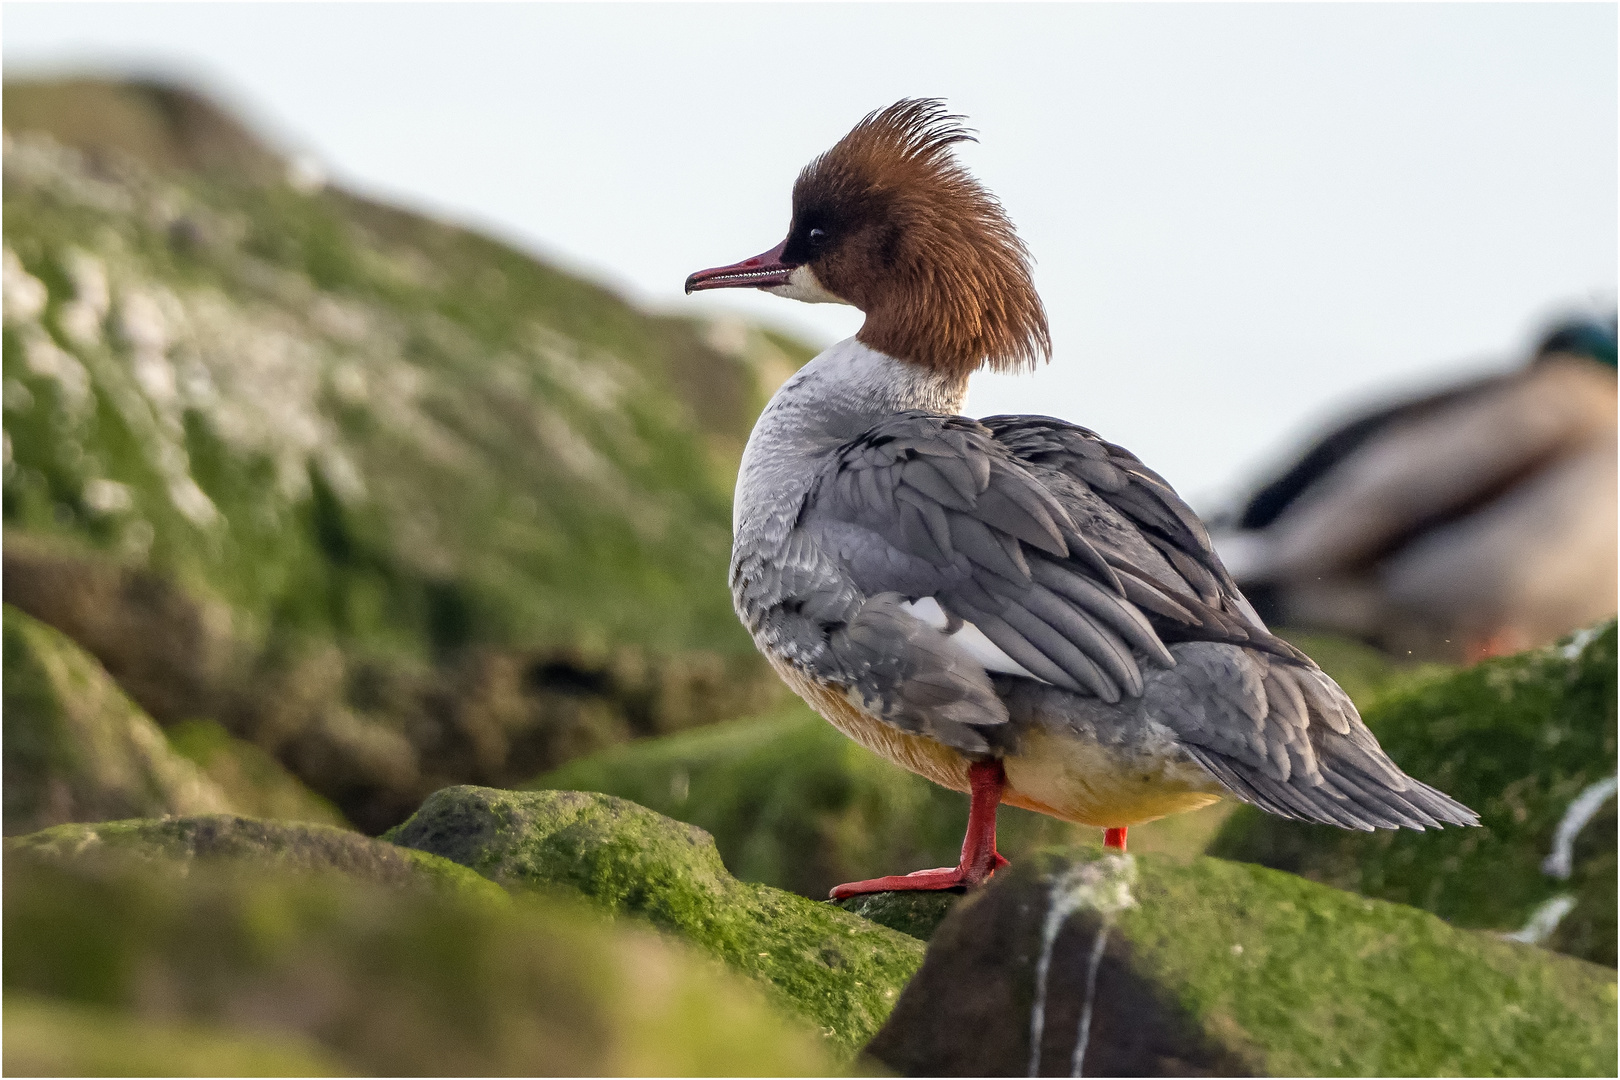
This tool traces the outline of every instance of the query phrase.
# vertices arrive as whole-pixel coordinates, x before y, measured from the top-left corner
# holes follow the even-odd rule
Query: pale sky
[[[1060,5],[30,4],[3,6],[5,74],[71,71],[178,75],[234,106],[284,147],[313,155],[339,184],[485,230],[608,284],[644,306],[693,313],[741,312],[825,345],[858,329],[859,313],[741,292],[682,297],[688,272],[761,252],[783,237],[793,176],[868,111],[907,96],[943,96],[981,135],[961,156],[1004,203],[1034,254],[1055,342],[1054,363],[1034,378],[976,377],[969,412],[1050,412],[1130,447],[1206,512],[1345,405],[1518,361],[1549,318],[1567,310],[1612,311],[1617,277],[1617,8],[1614,4]]]

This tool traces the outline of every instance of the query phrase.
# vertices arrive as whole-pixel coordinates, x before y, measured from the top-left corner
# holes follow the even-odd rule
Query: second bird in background
[[[1232,526],[1214,538],[1224,560],[1266,618],[1282,625],[1352,634],[1402,656],[1466,662],[1540,646],[1616,612],[1617,524],[1615,324],[1576,319],[1548,333],[1524,368],[1389,405],[1350,420],[1322,437],[1244,505]]]

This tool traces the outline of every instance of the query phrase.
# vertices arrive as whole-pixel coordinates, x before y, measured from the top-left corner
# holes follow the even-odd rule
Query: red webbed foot
[[[998,869],[1008,864],[1008,860],[998,853],[993,853],[994,863],[986,870],[962,866],[923,870],[904,875],[894,875],[838,885],[829,894],[831,899],[839,900],[858,895],[891,891],[939,891],[967,887],[979,884],[986,880]]]
[[[831,899],[839,900],[858,895],[890,891],[936,891],[963,888],[980,884],[1009,862],[995,850],[996,810],[1006,783],[1002,762],[993,760],[971,764],[968,771],[971,795],[969,821],[958,867],[916,871],[906,875],[897,875],[837,885],[830,893]]]

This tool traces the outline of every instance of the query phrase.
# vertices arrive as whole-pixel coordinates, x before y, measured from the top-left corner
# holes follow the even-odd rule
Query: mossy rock
[[[1616,989],[1613,972],[1598,965],[1453,927],[1424,912],[1343,892],[1266,868],[1206,858],[1185,862],[1154,856],[1120,856],[1086,852],[1042,854],[1008,868],[957,904],[931,939],[926,961],[868,1053],[903,1075],[1110,1075],[1613,1075],[1616,1065]]]
[[[70,1003],[18,993],[6,993],[4,1003],[5,1031],[3,1069],[8,1076],[343,1076],[349,1071],[309,1039],[291,1036],[275,1037],[212,1025],[147,1019],[118,1010]]]
[[[706,648],[733,655],[752,652],[725,590],[732,485],[744,438],[773,387],[813,350],[753,327],[648,314],[608,290],[488,237],[308,181],[225,111],[183,88],[80,79],[6,82],[5,271],[5,526],[42,539],[70,539],[133,561],[220,599],[252,635],[309,634],[425,660],[469,643]]]
[[[216,1060],[224,1073],[251,1073],[252,1053],[271,1072],[288,1065],[287,1044],[317,1047],[318,1060],[305,1055],[300,1071],[380,1075],[824,1075],[832,1068],[815,1033],[783,1019],[757,990],[700,953],[647,932],[612,924],[582,905],[535,897],[495,904],[487,894],[400,889],[343,874],[267,871],[249,861],[176,863],[98,858],[46,859],[14,850],[5,860],[5,989],[56,1005],[46,1016],[25,1012],[25,1039],[45,1031],[69,1032],[111,1011],[131,1037],[123,1053],[103,1042],[55,1057],[74,1065],[100,1063],[113,1074],[182,1072]],[[16,1047],[8,1014],[7,1059]]]
[[[252,819],[233,815],[208,815],[178,818],[61,825],[7,841],[5,851],[61,864],[90,858],[122,858],[162,865],[195,862],[249,865],[266,872],[337,871],[359,880],[394,886],[422,886],[433,890],[472,894],[496,903],[506,902],[507,894],[483,877],[447,859],[421,851],[406,849],[333,826]]]
[[[329,809],[287,782],[282,769],[339,807],[347,821],[373,835],[401,822],[435,789],[459,782],[515,787],[543,769],[631,738],[675,731],[764,709],[787,692],[757,654],[726,656],[703,650],[665,652],[632,645],[468,648],[428,664],[310,635],[260,649],[220,603],[151,571],[119,563],[66,538],[42,539],[7,530],[3,555],[7,601],[63,633],[102,663],[121,689],[167,731],[177,748],[215,772],[240,812],[334,822]]]
[[[835,902],[838,907],[864,918],[925,941],[930,939],[935,930],[966,893],[965,888],[939,891],[897,891],[862,894]]]
[[[128,699],[97,662],[60,633],[7,605],[3,614],[4,831],[9,835],[30,832],[56,823],[229,810],[228,797],[190,761],[174,752],[155,723]]]
[[[1422,908],[1463,927],[1510,932],[1524,928],[1538,909],[1564,895],[1576,901],[1545,942],[1549,947],[1613,966],[1616,959],[1616,812],[1612,794],[1573,839],[1570,877],[1562,879],[1543,872],[1561,822],[1575,799],[1616,774],[1616,629],[1613,621],[1560,644],[1422,680],[1381,697],[1365,717],[1390,755],[1410,774],[1445,791],[1481,813],[1481,828],[1359,833],[1277,819],[1245,808],[1230,819],[1210,854],[1264,864],[1345,889]]]
[[[460,786],[438,792],[409,820],[386,835],[393,843],[442,855],[510,887],[574,890],[609,912],[638,916],[703,948],[733,969],[762,982],[782,1006],[813,1022],[846,1057],[872,1037],[922,958],[921,942],[828,905],[771,888],[739,881],[728,873],[709,834],[627,801],[595,793],[555,791],[517,792]]]
[[[313,792],[276,760],[255,745],[234,737],[215,721],[198,719],[182,722],[165,730],[170,746],[194,764],[225,793],[233,810],[246,816],[347,827],[347,821],[332,803]]]
[[[956,863],[967,823],[967,796],[940,787],[882,760],[845,737],[797,701],[768,717],[730,722],[654,740],[642,740],[574,761],[537,779],[530,788],[596,791],[620,796],[711,832],[728,867],[739,877],[821,899],[837,883]],[[1043,846],[1101,842],[1101,830],[1083,828],[1010,806],[999,810],[998,845],[1012,859]],[[1199,853],[1229,808],[1222,805],[1131,830],[1133,848],[1190,856]]]

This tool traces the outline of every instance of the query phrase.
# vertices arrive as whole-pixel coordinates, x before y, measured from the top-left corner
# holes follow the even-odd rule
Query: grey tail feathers
[[[1478,813],[1434,788],[1395,770],[1396,777],[1370,775],[1352,762],[1337,760],[1331,749],[1318,747],[1319,782],[1310,783],[1302,776],[1283,782],[1205,747],[1186,745],[1187,751],[1239,799],[1284,818],[1363,831],[1406,827],[1420,831],[1445,825],[1478,825]]]

